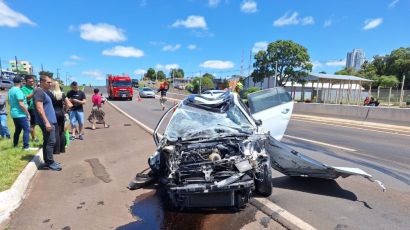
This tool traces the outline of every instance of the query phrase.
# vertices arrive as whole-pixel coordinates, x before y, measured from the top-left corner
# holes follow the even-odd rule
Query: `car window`
[[[289,93],[283,88],[277,88],[278,94],[280,99],[282,103],[286,103],[291,101],[293,100]]]
[[[249,100],[248,102],[251,113],[256,113],[276,106],[281,104],[281,100],[278,94],[276,89],[272,89],[270,90],[266,90],[258,92],[257,94],[249,95]]]

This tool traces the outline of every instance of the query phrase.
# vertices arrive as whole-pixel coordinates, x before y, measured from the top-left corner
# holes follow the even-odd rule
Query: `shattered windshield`
[[[182,105],[175,113],[168,125],[165,132],[166,137],[170,140],[174,141],[180,138],[183,140],[198,138],[211,138],[220,137],[228,135],[245,134],[251,134],[254,129],[240,109],[235,105],[230,108],[226,113],[219,113],[197,108],[187,105]]]

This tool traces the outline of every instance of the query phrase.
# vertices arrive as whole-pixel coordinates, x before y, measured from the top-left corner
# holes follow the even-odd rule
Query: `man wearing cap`
[[[79,90],[78,83],[75,81],[71,83],[71,90],[67,93],[67,97],[73,105],[73,106],[70,110],[69,117],[70,115],[70,123],[72,131],[72,135],[70,139],[71,140],[75,140],[75,135],[77,123],[78,123],[79,139],[82,140],[84,139],[83,129],[84,123],[84,117],[83,106],[86,102],[86,97],[83,91]]]
[[[13,78],[14,85],[8,92],[8,96],[10,107],[10,113],[14,123],[15,127],[15,132],[13,138],[13,143],[14,147],[17,147],[19,141],[19,137],[22,130],[23,130],[23,150],[30,150],[29,145],[29,131],[30,133],[29,123],[31,118],[27,108],[28,108],[25,96],[21,89],[21,84],[22,80],[21,76],[17,76]]]

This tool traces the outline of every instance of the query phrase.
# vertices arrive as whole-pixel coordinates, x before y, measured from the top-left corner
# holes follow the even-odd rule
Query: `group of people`
[[[372,97],[366,97],[363,104],[365,106],[377,106],[375,107],[379,106],[380,103],[379,102],[377,98],[376,100]]]
[[[8,90],[8,101],[10,105],[10,115],[13,120],[15,131],[13,137],[13,146],[18,148],[19,138],[23,130],[23,150],[32,150],[29,146],[30,136],[33,142],[38,142],[35,131],[35,126],[38,125],[42,131],[43,141],[43,156],[45,167],[58,172],[62,169],[61,164],[54,160],[53,154],[64,153],[68,142],[76,139],[78,133],[78,139],[84,140],[84,109],[83,107],[86,102],[86,97],[84,92],[80,90],[77,82],[72,82],[70,91],[65,95],[58,82],[45,75],[40,75],[39,83],[36,87],[36,77],[33,75],[25,75],[24,78],[21,76],[16,76],[13,80],[14,86]],[[95,123],[102,123],[106,128],[110,127],[104,121],[104,113],[101,108],[101,105],[104,101],[102,95],[98,94],[98,89],[95,89],[92,99],[93,107],[91,114],[88,120],[93,124],[91,129],[95,129]],[[7,125],[7,117],[6,100],[5,95],[0,95],[0,105],[1,137],[11,139],[10,131]],[[68,126],[68,122],[71,127],[71,135],[69,135]]]

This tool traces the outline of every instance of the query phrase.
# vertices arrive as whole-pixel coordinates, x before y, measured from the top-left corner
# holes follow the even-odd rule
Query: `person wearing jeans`
[[[6,138],[11,139],[10,134],[7,123],[7,117],[6,102],[6,98],[4,95],[0,94],[0,134],[2,138]]]
[[[29,134],[30,130],[28,124],[30,120],[30,115],[28,111],[28,107],[25,96],[21,89],[21,85],[22,79],[19,75],[13,78],[14,85],[8,92],[8,96],[10,107],[10,112],[14,122],[15,128],[15,132],[13,138],[13,143],[14,147],[17,147],[21,131],[23,130],[23,150],[30,150],[29,145]]]
[[[43,157],[45,164],[45,166],[54,171],[58,171],[62,170],[61,164],[55,161],[53,157],[54,149],[56,142],[56,138],[55,127],[57,123],[57,120],[51,97],[45,92],[48,92],[53,82],[51,78],[45,75],[40,75],[40,87],[36,88],[34,92],[35,111],[36,121],[40,127],[42,131],[43,137]]]

